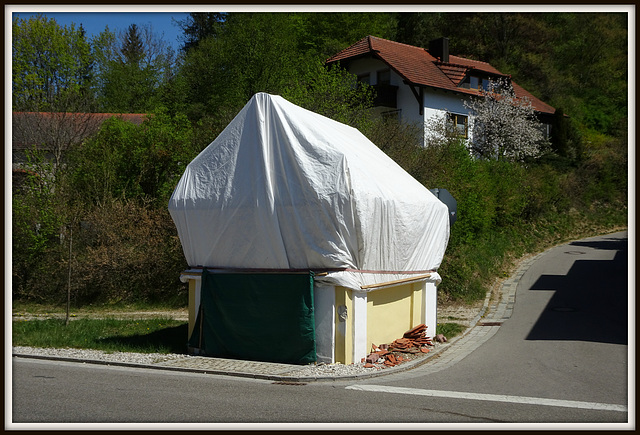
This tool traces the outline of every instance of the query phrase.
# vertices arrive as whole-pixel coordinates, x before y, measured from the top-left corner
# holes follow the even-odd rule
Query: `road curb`
[[[428,353],[415,360],[409,361],[394,367],[389,367],[368,373],[361,373],[352,375],[332,376],[304,376],[252,373],[236,371],[220,370],[190,367],[178,367],[160,364],[151,364],[78,358],[47,355],[40,355],[28,354],[17,352],[12,353],[13,357],[21,358],[56,361],[77,363],[119,367],[148,369],[169,371],[186,373],[218,375],[266,380],[301,383],[305,382],[322,381],[330,381],[353,380],[367,378],[377,377],[408,370],[426,363],[430,358],[434,357],[447,348],[449,346],[439,346]],[[291,366],[295,369],[301,369],[305,366]]]

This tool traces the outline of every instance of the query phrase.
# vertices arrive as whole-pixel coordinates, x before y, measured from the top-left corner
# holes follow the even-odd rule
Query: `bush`
[[[15,297],[33,301],[44,301],[50,291],[51,283],[59,283],[63,276],[63,271],[59,266],[65,254],[64,235],[68,217],[63,189],[55,175],[57,172],[51,163],[47,163],[43,153],[34,150],[27,153],[28,160],[21,174],[20,180],[14,179],[12,195],[12,292]]]
[[[73,299],[79,304],[100,303],[137,302],[145,301],[154,303],[174,301],[187,290],[179,280],[180,272],[187,267],[176,230],[167,210],[154,208],[147,204],[125,199],[112,199],[96,206],[83,217],[75,238],[77,247],[73,257],[72,271],[73,275]]]
[[[193,130],[186,116],[178,115],[171,117],[162,109],[139,126],[116,118],[106,121],[96,135],[81,146],[76,147],[70,157],[71,182],[74,189],[84,196],[84,201],[96,202],[112,197],[138,198],[164,201],[168,199],[188,163],[195,157],[200,148],[195,144]]]

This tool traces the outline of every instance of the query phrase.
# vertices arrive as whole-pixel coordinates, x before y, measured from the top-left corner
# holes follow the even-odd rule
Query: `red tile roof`
[[[40,148],[45,148],[53,139],[53,135],[61,143],[78,143],[98,131],[103,122],[114,117],[139,125],[150,115],[144,114],[90,113],[56,112],[12,112],[12,131],[12,146],[14,150],[29,148],[34,145]]]
[[[84,113],[64,112],[66,113],[58,112],[13,112],[13,116],[31,116],[45,118],[59,118],[63,117],[69,119],[74,119],[85,120],[89,118],[96,120],[104,121],[113,117],[128,121],[138,125],[142,124],[148,115],[144,114],[118,113]]]
[[[472,95],[479,95],[479,90],[458,87],[460,83],[470,72],[475,71],[497,76],[509,77],[499,71],[488,63],[450,55],[448,63],[444,63],[429,53],[426,49],[396,42],[372,36],[368,36],[329,58],[326,62],[331,63],[354,60],[361,57],[372,56],[379,59],[385,63],[407,82],[414,85],[434,88]],[[554,113],[555,109],[537,98],[512,81],[517,97],[528,97],[536,111],[546,113]]]

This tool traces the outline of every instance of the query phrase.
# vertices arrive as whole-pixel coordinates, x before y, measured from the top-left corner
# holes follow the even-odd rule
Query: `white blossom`
[[[548,145],[542,130],[542,124],[536,119],[535,112],[529,99],[517,97],[510,83],[505,79],[490,82],[486,90],[481,90],[481,98],[462,102],[473,114],[473,132],[471,144],[472,151],[480,157],[490,159],[522,160],[528,157],[539,157]]]

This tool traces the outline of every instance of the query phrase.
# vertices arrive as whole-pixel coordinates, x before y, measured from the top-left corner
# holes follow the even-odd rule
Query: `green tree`
[[[71,182],[74,190],[82,193],[85,202],[96,203],[119,197],[161,202],[167,200],[187,164],[198,154],[193,143],[193,131],[190,123],[183,114],[172,117],[164,110],[159,110],[139,126],[114,117],[104,122],[99,132],[82,146],[75,149],[70,158],[72,170]]]
[[[209,37],[216,37],[218,34],[226,18],[227,13],[219,13],[214,12],[210,13],[191,13],[185,20],[177,21],[183,32],[182,39],[183,43],[181,50],[186,52],[198,46],[200,42]]]
[[[305,64],[300,65],[300,70],[298,78],[293,84],[282,91],[282,96],[297,105],[335,120],[358,128],[366,134],[373,126],[369,110],[372,106],[373,98],[373,88],[366,85],[358,85],[356,76],[337,66],[328,68],[319,61],[310,60]]]
[[[454,43],[455,41],[450,30],[446,29],[446,24],[452,15],[443,13],[426,13],[422,12],[414,13],[408,13],[398,13],[397,20],[397,36],[396,41],[407,44],[425,48],[429,47],[429,41],[442,37],[451,37],[450,43]]]
[[[396,14],[390,13],[345,13],[333,12],[331,13],[301,13],[295,14],[290,18],[296,22],[296,27],[299,31],[299,40],[298,45],[300,50],[319,57],[324,60],[368,35],[376,36],[387,39],[394,39],[396,35],[397,21]]]
[[[73,145],[78,143],[87,134],[96,130],[94,117],[90,113],[96,108],[95,99],[91,90],[94,80],[94,66],[90,43],[86,40],[84,30],[73,25],[61,27],[52,19],[38,15],[27,20],[17,18],[13,20],[12,79],[13,110],[17,112],[12,115],[13,141],[47,151],[51,156],[52,163],[47,170],[46,176],[55,179],[59,170],[63,164],[63,154]]]
[[[120,50],[124,59],[125,63],[131,64],[139,68],[144,57],[144,49],[140,33],[136,24],[131,24],[125,33],[122,46]]]
[[[186,110],[191,119],[199,119],[205,115],[217,116],[223,113],[235,113],[257,92],[279,93],[296,79],[301,56],[300,52],[296,49],[297,34],[289,15],[276,13],[234,13],[228,15],[225,26],[217,36],[204,39],[198,46],[187,53],[180,71],[184,100],[190,108]]]
[[[126,31],[116,35],[110,32],[108,28],[94,39],[94,50],[101,76],[97,91],[102,111],[120,113],[141,113],[152,112],[160,102],[160,89],[167,79],[171,76],[175,61],[173,50],[162,38],[157,36],[150,25],[140,27],[133,23]]]
[[[322,63],[326,58],[318,54],[326,49],[332,42],[319,48],[324,38],[314,31],[328,26],[332,15],[326,14],[239,13],[229,13],[217,35],[204,39],[198,46],[187,53],[182,66],[179,79],[189,119],[199,120],[206,115],[213,117],[224,126],[256,92],[265,92],[279,94],[302,106],[344,122],[361,122],[363,118],[363,107],[367,106],[366,89],[355,87],[355,77],[337,69],[327,70]],[[350,14],[343,14],[335,17],[345,21]],[[368,13],[349,18],[354,22]],[[348,44],[353,42],[345,38],[339,43]],[[383,13],[373,16],[387,20]],[[335,41],[334,36],[327,36],[328,41]]]
[[[562,13],[558,14],[546,14],[545,19],[558,29],[558,39],[555,41],[553,55],[555,66],[563,80],[560,92],[566,96],[566,108],[570,115],[578,119],[587,126],[603,133],[612,134],[618,121],[627,116],[628,55],[627,50],[628,38],[626,14],[617,13],[587,13],[577,14]]]
[[[14,111],[73,111],[86,110],[91,101],[90,91],[92,76],[92,62],[90,45],[85,36],[85,32],[74,25],[61,27],[52,19],[37,15],[28,19],[14,18],[12,25],[12,103]]]

